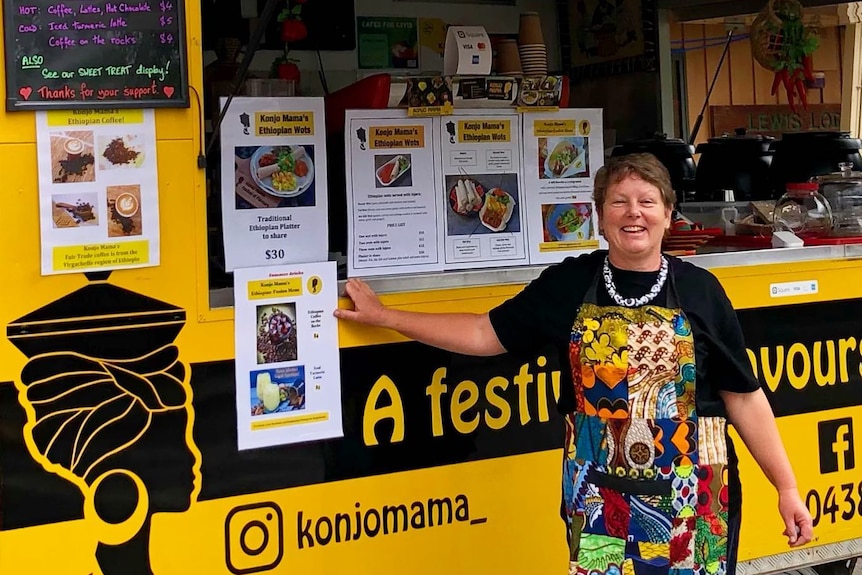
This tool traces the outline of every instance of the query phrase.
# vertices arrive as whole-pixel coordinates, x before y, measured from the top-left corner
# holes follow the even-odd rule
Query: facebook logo
[[[818,423],[820,465],[821,474],[850,470],[855,468],[855,452],[853,426],[853,418],[844,418],[836,420],[824,421]]]

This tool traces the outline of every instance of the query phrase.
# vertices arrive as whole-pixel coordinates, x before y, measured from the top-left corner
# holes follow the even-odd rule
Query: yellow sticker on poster
[[[563,136],[572,136],[577,135],[576,120],[570,119],[564,120],[536,120],[533,124],[534,137]]]
[[[103,268],[114,269],[119,267],[134,266],[145,264],[149,261],[149,242],[145,240],[135,241],[65,246],[58,246],[53,248],[53,265],[54,271],[61,272],[73,271],[81,269],[98,269]]]
[[[505,143],[511,141],[511,121],[503,119],[484,120],[478,119],[462,120],[458,122],[458,141],[461,143]]]
[[[372,149],[398,149],[423,148],[425,143],[424,132],[424,126],[420,125],[408,125],[400,126],[396,125],[394,126],[372,126],[369,130],[369,147]]]

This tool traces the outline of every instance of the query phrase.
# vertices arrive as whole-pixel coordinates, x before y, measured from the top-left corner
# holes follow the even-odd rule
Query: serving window
[[[659,45],[671,47],[668,70],[644,69],[643,60],[631,59],[632,70],[576,64],[588,61],[563,28],[561,60],[571,73],[525,78],[495,76],[478,78],[383,74],[341,83],[349,88],[330,95],[314,119],[301,118],[309,106],[278,110],[298,118],[271,118],[271,130],[314,128],[315,141],[269,145],[262,141],[231,141],[236,168],[227,170],[222,159],[223,128],[217,132],[207,168],[208,280],[210,309],[231,307],[233,298],[232,257],[237,247],[233,236],[225,243],[226,206],[263,218],[243,225],[269,237],[273,263],[297,243],[321,248],[315,259],[338,260],[339,280],[355,274],[371,279],[381,291],[408,291],[440,287],[529,281],[542,268],[569,255],[602,247],[591,193],[594,174],[609,155],[644,146],[642,125],[612,96],[633,86],[642,100],[644,76],[666,74],[675,95],[667,136],[648,143],[690,147],[691,166],[707,172],[711,141],[745,120],[745,143],[760,137],[769,153],[769,137],[781,141],[785,131],[840,132],[843,26],[838,22],[824,24],[814,65],[819,83],[808,88],[810,109],[796,120],[782,95],[762,94],[764,72],[744,49],[746,37],[740,32],[727,43],[727,60],[718,68],[726,27],[703,20],[676,21],[671,13],[667,35]],[[749,198],[741,190],[700,192],[694,172],[683,171],[673,231],[663,249],[713,266],[843,257],[846,242],[809,241],[803,250],[773,250],[769,215],[784,186],[770,180],[768,193]],[[211,18],[216,11],[204,6],[204,45],[220,56],[205,72],[205,105],[210,137],[221,97],[229,95],[239,49],[250,37],[249,30],[221,29]],[[265,77],[275,72],[258,65],[237,93],[237,98],[292,96],[295,91]],[[262,215],[271,208],[321,209],[321,219],[300,222]],[[240,100],[234,100],[228,114],[232,130],[255,130],[271,110],[259,108],[244,121],[229,115]],[[406,112],[411,104],[440,104],[454,102],[454,113],[426,117]],[[690,145],[689,138],[716,68],[719,74],[700,128]],[[222,181],[245,178],[227,205],[221,196]],[[339,35],[327,49],[351,49],[358,41]],[[267,30],[262,49],[280,46],[276,28]],[[356,31],[353,11],[335,28]],[[843,159],[860,168],[858,145]],[[291,237],[291,227],[298,225],[310,233],[304,238]],[[828,158],[814,171],[838,171]],[[839,136],[833,147],[845,149],[849,135]],[[607,98],[594,97],[606,86]],[[238,257],[243,266],[254,259]],[[567,12],[563,21],[578,19]]]

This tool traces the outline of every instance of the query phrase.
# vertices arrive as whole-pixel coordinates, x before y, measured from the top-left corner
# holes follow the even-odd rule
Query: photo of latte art
[[[141,195],[140,186],[136,185],[107,186],[108,232],[109,237],[142,236]]]

